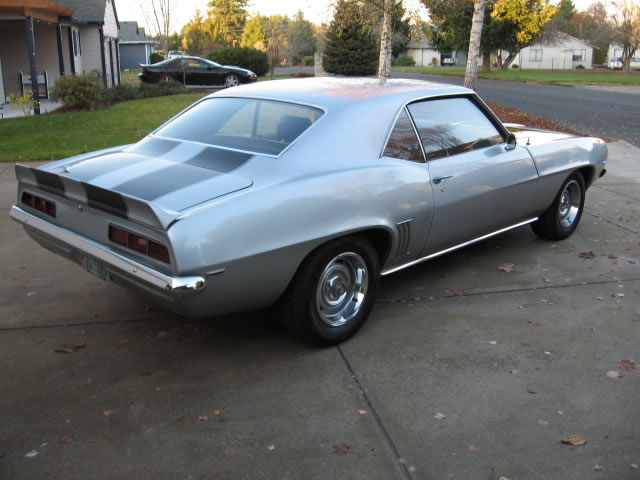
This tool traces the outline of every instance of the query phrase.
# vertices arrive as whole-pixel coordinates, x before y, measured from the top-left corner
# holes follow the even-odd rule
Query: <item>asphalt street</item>
[[[479,79],[477,85],[477,92],[483,99],[514,108],[567,126],[595,136],[625,140],[640,148],[640,95],[635,87],[627,87],[628,93],[623,93],[624,87],[614,91],[606,87],[601,89],[597,87],[583,88]],[[463,85],[464,78],[442,75],[431,75],[400,72],[393,72],[393,78],[413,78],[436,81],[449,84]]]
[[[640,362],[640,170],[637,149],[619,141],[610,145],[609,173],[588,190],[582,223],[572,237],[559,243],[542,240],[524,227],[384,278],[372,317],[356,337],[338,347],[319,349],[306,346],[277,329],[266,314],[254,313],[192,322],[169,313],[120,286],[103,282],[36,244],[7,215],[17,193],[12,164],[0,164],[0,264],[3,270],[0,292],[0,469],[1,479],[245,479],[488,480],[611,479],[640,480],[640,372],[631,361]],[[582,446],[562,444],[576,434],[586,441]],[[497,267],[512,264],[510,273]]]

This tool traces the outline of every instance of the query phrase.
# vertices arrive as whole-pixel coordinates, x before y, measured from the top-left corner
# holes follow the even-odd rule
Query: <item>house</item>
[[[157,42],[151,39],[146,37],[144,28],[138,26],[137,21],[124,21],[120,23],[120,28],[118,36],[120,48],[120,65],[122,69],[136,69],[140,67],[140,64],[146,64],[150,63],[150,56]]]
[[[522,68],[533,69],[574,69],[581,66],[587,69],[593,69],[593,52],[595,47],[586,41],[571,36],[565,33],[559,32],[550,39],[541,39],[521,51],[513,62]]]
[[[120,83],[118,43],[118,22],[115,6],[112,0],[0,0],[0,104],[5,103],[9,93],[34,92],[37,99],[48,98],[50,89],[61,75],[91,72],[96,72],[106,87]],[[34,113],[39,114],[39,104],[35,105]]]
[[[412,40],[407,46],[406,55],[412,57],[415,61],[417,66],[436,66],[449,65],[466,66],[466,52],[458,51],[439,51],[432,45],[426,35],[422,34],[421,40]]]

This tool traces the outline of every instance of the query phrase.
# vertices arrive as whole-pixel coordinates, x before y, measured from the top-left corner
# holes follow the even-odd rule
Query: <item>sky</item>
[[[332,0],[250,0],[247,10],[252,14],[259,13],[263,15],[283,14],[292,17],[298,10],[302,10],[306,18],[316,24],[329,23],[332,17]],[[204,13],[207,9],[208,0],[175,0],[175,23],[172,31],[180,31],[183,25],[192,18],[197,7]],[[115,0],[119,21],[138,21],[139,25],[144,26],[144,18],[139,7],[139,0]],[[404,0],[404,6],[409,11],[417,11],[422,18],[427,18],[427,12],[421,5],[420,0]],[[577,10],[583,10],[596,0],[573,0]],[[152,33],[147,27],[147,32]]]

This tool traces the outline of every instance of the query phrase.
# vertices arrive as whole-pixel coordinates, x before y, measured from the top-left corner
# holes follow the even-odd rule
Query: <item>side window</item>
[[[424,161],[419,142],[410,119],[404,107],[395,124],[383,153],[383,156],[419,162]]]
[[[477,106],[468,98],[461,97],[430,100],[410,104],[408,108],[417,128],[427,160],[444,157],[491,146],[505,141],[496,127]]]

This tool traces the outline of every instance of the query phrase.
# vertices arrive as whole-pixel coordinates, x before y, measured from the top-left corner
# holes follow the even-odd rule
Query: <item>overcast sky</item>
[[[332,0],[250,0],[248,10],[252,14],[259,13],[263,15],[282,14],[292,17],[298,10],[302,10],[306,18],[316,24],[329,23],[332,17]],[[204,14],[207,9],[208,0],[173,0],[176,6],[175,13],[175,23],[173,27],[173,31],[180,31],[183,25],[192,18],[196,8],[200,8]],[[144,19],[139,7],[139,0],[115,0],[119,21],[138,21],[139,25],[144,26]],[[417,11],[423,19],[427,17],[427,12],[421,5],[420,0],[404,0],[405,9],[412,11]],[[583,10],[596,0],[572,0],[578,10]]]

